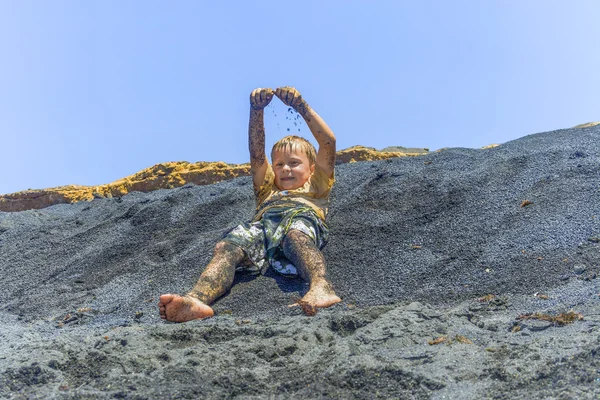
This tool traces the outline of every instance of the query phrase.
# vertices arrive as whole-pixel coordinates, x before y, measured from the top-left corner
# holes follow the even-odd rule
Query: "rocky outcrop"
[[[374,148],[357,145],[337,152],[336,157],[336,164],[351,163],[361,161],[373,161],[391,158],[411,156],[416,156],[429,153],[429,149],[411,148],[412,149],[396,146],[388,147],[380,151]]]
[[[227,164],[223,162],[203,162],[191,163],[182,161],[174,162],[160,163],[132,175],[108,184],[97,186],[87,186],[73,185],[37,190],[28,190],[6,195],[0,195],[0,211],[11,212],[45,208],[51,205],[93,200],[94,198],[119,197],[134,191],[148,192],[160,189],[169,189],[179,187],[189,183],[200,185],[205,185],[242,176],[250,176],[250,164]],[[337,152],[337,164],[352,162],[385,159],[394,157],[415,156],[428,153],[428,149],[409,149],[401,147],[387,148],[381,151],[359,145]]]
[[[85,186],[73,185],[37,190],[29,190],[0,196],[0,211],[6,211],[10,212],[44,208],[55,204],[70,203],[97,198],[114,197],[119,197],[134,191],[149,192],[154,190],[180,187],[188,183],[203,185],[250,174],[250,164],[227,164],[223,162],[200,162],[196,163],[182,162],[168,162],[158,164],[127,177],[108,184],[97,186]]]
[[[600,122],[587,122],[589,123],[580,124],[573,127],[575,129],[582,128],[586,128],[595,126],[600,124]]]

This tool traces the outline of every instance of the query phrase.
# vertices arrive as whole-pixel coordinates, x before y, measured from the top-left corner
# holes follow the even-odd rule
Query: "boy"
[[[160,296],[159,311],[161,318],[175,322],[182,322],[214,316],[214,312],[210,305],[231,287],[236,269],[259,271],[267,263],[278,272],[284,275],[298,275],[311,284],[309,290],[298,303],[308,314],[314,313],[317,308],[325,308],[341,301],[325,277],[325,260],[320,250],[326,243],[328,229],[324,222],[327,212],[330,191],[334,181],[335,151],[335,135],[317,113],[313,111],[295,88],[285,87],[275,89],[256,88],[250,95],[249,145],[253,183],[257,204],[256,214],[252,222],[240,225],[228,232],[215,248],[214,256],[192,290],[184,296],[165,294]],[[295,136],[285,137],[274,145],[271,155],[273,165],[269,164],[265,152],[264,109],[275,95],[288,106],[296,110],[304,119],[319,145],[318,153],[306,139]]]

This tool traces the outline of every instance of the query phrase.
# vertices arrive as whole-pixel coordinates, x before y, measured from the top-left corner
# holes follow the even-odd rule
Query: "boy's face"
[[[311,165],[306,154],[301,151],[277,150],[272,152],[273,167],[275,178],[275,184],[279,190],[294,190],[303,186],[308,180],[314,171],[315,165]]]

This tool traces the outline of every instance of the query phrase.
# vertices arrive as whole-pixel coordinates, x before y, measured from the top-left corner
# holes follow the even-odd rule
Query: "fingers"
[[[292,105],[295,97],[296,92],[291,90],[287,92],[287,103],[285,104]]]
[[[258,109],[263,108],[268,105],[274,96],[278,97],[283,103],[294,108],[302,102],[302,97],[299,91],[292,87],[287,86],[285,87],[280,87],[273,90],[269,88],[257,88],[252,91],[250,97],[250,102],[253,107]]]
[[[261,89],[256,89],[252,91],[250,97],[250,101],[251,105],[255,106],[258,104],[257,99],[257,93],[259,96],[259,90]]]
[[[265,89],[260,88],[258,89],[256,89],[255,98],[255,104],[259,106],[261,106],[263,102],[263,100],[261,100],[261,96],[265,96],[263,94],[263,90]]]
[[[271,100],[273,96],[273,90],[269,88],[264,88],[266,89],[260,89],[260,102],[263,103],[268,104]]]
[[[270,103],[273,96],[273,90],[269,88],[257,88],[251,92],[250,97],[250,102],[253,108],[259,109],[263,108]]]
[[[295,90],[295,89],[291,87],[287,86],[285,87],[280,87],[276,89],[275,94],[283,103],[289,106],[291,102],[287,99],[290,97],[290,92],[296,91]]]
[[[275,90],[275,95],[285,104],[294,107],[301,102],[302,97],[298,90],[293,87],[285,86],[287,87],[280,87]]]

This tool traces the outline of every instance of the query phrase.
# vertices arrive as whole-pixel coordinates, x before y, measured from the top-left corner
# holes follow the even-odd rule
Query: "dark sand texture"
[[[416,157],[338,165],[329,221],[332,236],[324,251],[331,280],[343,302],[310,318],[287,306],[307,291],[302,281],[282,278],[267,270],[262,276],[238,275],[233,290],[215,304],[216,317],[184,324],[164,323],[157,315],[158,294],[189,290],[211,256],[212,248],[226,230],[252,217],[254,204],[249,176],[208,186],[185,186],[180,188],[15,213],[0,213],[0,398],[17,399],[42,398],[71,399],[121,398],[128,399],[280,399],[370,399],[374,398],[439,399],[563,399],[600,397],[600,290],[597,275],[600,263],[600,126],[535,134],[486,150],[456,148]],[[554,316],[573,310],[584,318],[565,325],[538,319],[518,319],[520,315],[537,312]],[[438,345],[427,343],[441,336],[447,339]]]

